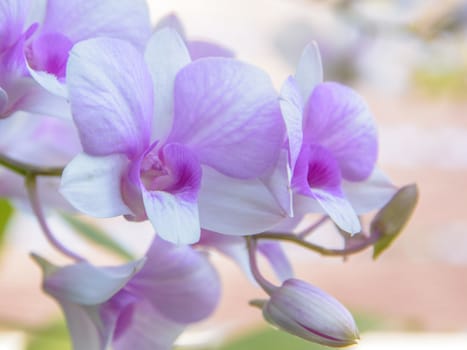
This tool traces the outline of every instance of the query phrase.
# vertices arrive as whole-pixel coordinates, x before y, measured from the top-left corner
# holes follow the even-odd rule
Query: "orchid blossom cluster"
[[[188,40],[178,19],[170,15],[152,29],[144,0],[49,0],[45,1],[3,0],[0,5],[0,196],[29,204],[50,244],[75,262],[66,266],[57,266],[35,253],[33,257],[43,270],[43,289],[62,306],[75,349],[170,349],[186,327],[211,315],[221,296],[219,277],[206,252],[217,251],[236,261],[269,296],[264,300],[252,300],[251,305],[262,308],[265,319],[276,327],[310,341],[336,347],[354,344],[359,334],[351,314],[337,300],[316,287],[295,278],[279,241],[288,241],[324,255],[346,256],[372,246],[378,255],[400,231],[412,212],[418,194],[414,185],[397,189],[375,165],[377,158],[377,128],[366,102],[354,90],[338,83],[324,82],[319,51],[314,42],[305,47],[296,70],[277,93],[266,71],[234,58],[232,51],[212,43]],[[42,207],[99,218],[123,216],[138,228],[138,222],[149,220],[156,235],[143,258],[118,266],[97,267],[69,248],[52,233]],[[346,245],[341,249],[324,248],[306,239],[324,221],[331,219]],[[266,257],[283,284],[277,286],[262,274],[256,259],[257,251]],[[300,233],[293,230],[310,212],[322,218]],[[362,230],[360,215],[378,210],[367,235]]]

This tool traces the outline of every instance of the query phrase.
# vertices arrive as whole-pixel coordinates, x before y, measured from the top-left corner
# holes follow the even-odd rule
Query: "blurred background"
[[[374,262],[369,251],[346,259],[324,258],[292,246],[286,246],[297,275],[333,295],[353,311],[360,328],[362,341],[355,349],[429,349],[433,348],[454,349],[467,348],[467,0],[332,1],[294,0],[175,0],[167,1],[149,0],[153,23],[174,12],[183,23],[188,38],[214,41],[233,50],[240,59],[261,67],[269,73],[278,89],[286,77],[293,73],[303,47],[311,40],[317,41],[321,51],[326,80],[339,81],[354,87],[368,102],[379,127],[380,148],[379,165],[397,186],[417,182],[420,192],[419,204],[411,221],[402,234],[383,255]],[[33,218],[15,211],[1,239],[0,270],[0,349],[69,349],[60,311],[55,303],[40,291],[40,272],[28,255],[32,249],[58,262],[60,258],[45,243]],[[204,349],[320,349],[269,328],[258,310],[248,306],[248,300],[263,296],[261,290],[252,285],[233,262],[215,255],[213,259],[222,276],[224,292],[220,307],[213,317],[192,329],[180,339],[180,346]],[[151,238],[151,228],[146,225],[130,225],[122,220],[105,220],[96,223],[114,236],[132,252],[141,253]],[[114,257],[73,234],[67,224],[58,217],[52,217],[52,227],[96,263],[113,261]],[[333,227],[324,225],[312,238],[329,245],[339,243],[328,238]],[[1,202],[0,214],[4,218],[11,208]]]

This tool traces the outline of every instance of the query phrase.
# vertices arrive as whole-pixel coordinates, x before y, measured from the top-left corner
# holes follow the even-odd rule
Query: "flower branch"
[[[46,176],[61,177],[64,167],[41,167],[22,162],[11,158],[5,155],[0,154],[0,165],[1,165],[18,174],[25,177],[32,176]]]
[[[298,236],[294,234],[286,233],[275,233],[265,232],[251,236],[256,240],[263,239],[267,239],[287,241],[297,244],[305,248],[309,249],[318,253],[325,256],[344,256],[360,252],[373,245],[379,238],[378,236],[374,236],[368,237],[360,243],[348,248],[340,249],[334,249],[326,248],[316,244],[309,242]]]
[[[251,271],[255,279],[261,287],[267,294],[271,294],[276,288],[273,284],[266,280],[261,274],[257,265],[256,254],[256,240],[251,236],[247,236],[245,237],[247,244],[248,252]]]
[[[27,191],[31,207],[45,236],[51,245],[61,252],[65,255],[71,258],[76,261],[85,261],[85,259],[79,255],[65,247],[54,235],[50,229],[44,216],[43,210],[41,206],[40,201],[38,196],[36,175],[27,174],[25,181]]]

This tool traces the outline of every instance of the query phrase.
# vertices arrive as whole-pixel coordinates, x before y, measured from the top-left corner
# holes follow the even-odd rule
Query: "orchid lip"
[[[163,190],[171,186],[174,182],[170,170],[163,163],[160,158],[158,154],[153,150],[148,153],[143,159],[141,163],[141,167],[140,172],[141,176],[141,180],[144,186],[148,190]]]

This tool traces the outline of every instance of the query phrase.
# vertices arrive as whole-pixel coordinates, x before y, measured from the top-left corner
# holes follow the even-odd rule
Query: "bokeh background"
[[[331,293],[352,310],[362,331],[362,341],[355,349],[433,349],[467,349],[467,0],[329,1],[297,0],[173,0],[169,1],[149,0],[153,23],[174,12],[184,24],[188,38],[212,40],[232,49],[240,59],[259,66],[268,71],[278,89],[285,78],[293,72],[303,47],[311,40],[317,41],[321,50],[326,79],[347,83],[361,93],[369,103],[379,127],[380,148],[379,165],[397,185],[417,182],[420,192],[419,204],[410,223],[388,251],[374,262],[369,251],[346,259],[324,258],[293,246],[285,245],[297,275]],[[58,306],[40,291],[40,272],[28,255],[32,249],[57,261],[61,259],[43,240],[34,219],[16,211],[1,239],[0,268],[0,349],[68,349],[68,342]],[[224,292],[220,307],[213,317],[192,329],[180,339],[180,346],[202,349],[315,349],[312,345],[275,331],[265,324],[259,311],[248,306],[248,300],[262,296],[261,290],[250,283],[235,264],[215,254],[214,259],[222,277]],[[152,237],[149,225],[131,225],[119,219],[96,222],[130,251],[141,253]],[[106,263],[116,261],[116,257],[105,250],[90,246],[86,240],[73,234],[66,222],[52,214],[52,227],[92,261]],[[325,225],[312,238],[329,245],[340,243],[330,238],[331,225]],[[9,210],[2,202],[0,212],[4,216]]]

